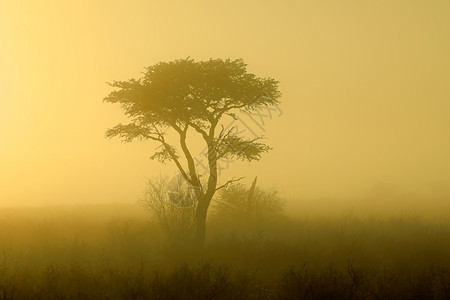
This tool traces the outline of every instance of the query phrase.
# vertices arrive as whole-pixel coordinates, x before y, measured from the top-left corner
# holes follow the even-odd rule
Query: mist
[[[138,1],[109,4],[70,4],[57,1],[47,6],[30,1],[20,4],[2,3],[1,29],[2,49],[1,122],[1,196],[2,205],[32,205],[37,204],[133,202],[142,190],[144,177],[158,174],[164,167],[147,159],[154,146],[150,143],[120,144],[103,139],[104,131],[123,117],[118,108],[101,102],[109,90],[105,82],[139,77],[146,67],[158,62],[190,57],[199,60],[219,57],[244,58],[250,71],[262,77],[272,77],[280,81],[282,115],[264,123],[264,133],[273,148],[257,165],[234,164],[228,171],[253,177],[258,174],[263,182],[277,186],[291,197],[324,198],[344,198],[363,194],[380,183],[395,185],[406,193],[449,195],[449,109],[449,46],[446,41],[450,28],[448,19],[449,7],[445,1],[437,1],[432,4],[387,1],[372,5],[347,1],[343,4],[302,2],[285,2],[282,6],[268,1],[260,4],[231,2],[227,8],[205,3],[152,4]]]
[[[330,259],[307,254],[301,260],[293,248],[311,247],[326,256],[322,250],[331,245],[339,247],[332,228],[342,226],[350,236],[341,236],[345,245],[360,242],[365,251],[375,243],[383,243],[375,232],[393,237],[407,249],[414,243],[406,236],[417,234],[424,243],[447,249],[448,218],[450,209],[450,55],[450,2],[441,0],[426,2],[401,0],[366,3],[359,1],[230,1],[225,4],[202,1],[155,3],[151,1],[96,1],[78,3],[50,0],[45,2],[28,0],[19,2],[1,1],[0,9],[0,221],[3,225],[0,243],[10,259],[7,265],[29,268],[25,275],[41,279],[46,277],[37,271],[51,266],[62,266],[60,276],[67,278],[63,270],[69,262],[84,260],[98,262],[108,247],[115,250],[104,258],[115,271],[137,266],[139,260],[172,273],[185,261],[192,277],[200,271],[194,263],[212,262],[211,274],[216,273],[215,263],[229,266],[232,274],[243,259],[218,251],[219,246],[245,252],[250,258],[257,253],[271,257],[273,265],[261,265],[264,274],[276,269],[276,274],[303,262],[315,267],[330,264],[345,269],[345,261],[354,260],[357,267],[372,271],[363,261],[370,257],[346,255],[343,249]],[[123,143],[120,138],[104,138],[108,129],[129,121],[120,105],[103,100],[114,90],[110,83],[142,78],[148,67],[179,60],[206,62],[215,59],[244,60],[247,72],[263,79],[272,78],[278,82],[279,101],[251,115],[242,113],[237,120],[229,116],[221,120],[224,126],[233,125],[247,138],[258,137],[271,148],[257,160],[230,159],[219,163],[217,187],[234,178],[243,178],[222,189],[234,188],[233,205],[243,207],[256,177],[256,193],[263,203],[279,204],[280,215],[246,220],[238,208],[228,217],[215,206],[224,199],[218,191],[214,196],[206,218],[206,239],[204,257],[194,251],[180,254],[178,241],[174,247],[166,227],[148,201],[149,183],[164,179],[168,183],[180,173],[173,161],[163,163],[149,159],[161,145],[150,139]],[[205,142],[192,127],[186,137],[196,163],[205,158]],[[381,264],[399,259],[394,249],[374,247]],[[234,292],[246,291],[255,298],[263,297],[252,288],[237,287],[245,281],[240,277],[229,280]],[[178,135],[168,131],[168,142],[178,144]],[[434,264],[449,258],[444,253],[438,252]],[[115,282],[98,276],[105,288]],[[321,235],[325,243],[306,244]],[[286,261],[277,261],[275,253],[285,253]],[[264,275],[254,280],[268,283],[270,279]],[[49,251],[54,254],[55,260],[43,259]],[[48,250],[54,245],[61,246],[62,252]],[[248,271],[259,266],[242,263]],[[280,298],[295,297],[293,293],[274,296]],[[19,273],[3,277],[12,282]],[[193,216],[185,211],[181,221]],[[432,257],[434,251],[424,252],[424,257]],[[23,249],[36,249],[34,256]],[[172,249],[166,258],[162,249]],[[296,281],[300,271],[288,280]],[[430,235],[440,242],[434,245]],[[271,251],[267,243],[276,243]],[[424,271],[430,266],[423,260]]]

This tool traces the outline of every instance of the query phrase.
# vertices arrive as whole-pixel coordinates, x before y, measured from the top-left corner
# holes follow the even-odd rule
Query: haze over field
[[[104,139],[105,130],[125,120],[119,108],[101,101],[112,90],[105,82],[141,77],[144,68],[158,62],[190,57],[196,60],[215,58],[243,58],[248,65],[248,71],[262,77],[272,77],[280,81],[282,115],[276,114],[262,126],[253,125],[252,129],[266,136],[273,150],[263,156],[260,162],[233,162],[222,178],[246,175],[248,184],[256,175],[261,186],[274,186],[292,202],[318,198],[341,199],[378,199],[384,195],[388,198],[436,199],[442,202],[419,202],[424,206],[436,203],[434,209],[438,211],[450,196],[450,2],[445,0],[425,1],[377,1],[371,4],[360,1],[229,1],[225,4],[212,1],[170,1],[162,3],[151,1],[29,1],[0,1],[0,206],[88,203],[135,203],[142,193],[146,178],[162,173],[173,174],[176,168],[147,159],[158,144],[148,142],[124,144],[117,139]]]

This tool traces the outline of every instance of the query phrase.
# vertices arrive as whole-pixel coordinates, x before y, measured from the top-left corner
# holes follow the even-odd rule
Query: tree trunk
[[[208,149],[208,156],[209,174],[206,191],[199,198],[196,215],[196,228],[194,236],[194,242],[196,247],[202,247],[205,241],[206,231],[206,223],[207,211],[211,201],[216,191],[217,183],[218,170],[217,169],[217,151],[215,147],[214,134],[215,126],[217,123],[210,127],[209,134],[205,139]]]
[[[210,196],[206,194],[202,196],[199,200],[196,213],[196,227],[194,237],[194,242],[195,246],[200,247],[202,247],[205,241],[206,231],[206,222],[207,212],[212,196]]]

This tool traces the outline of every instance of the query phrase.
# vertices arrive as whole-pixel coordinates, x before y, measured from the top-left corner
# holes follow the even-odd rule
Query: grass
[[[269,222],[256,222],[209,219],[207,243],[202,251],[196,253],[182,245],[175,247],[169,243],[159,228],[140,207],[113,205],[77,207],[6,209],[0,210],[0,299],[450,299],[450,222],[426,220],[420,217],[362,217],[351,214],[323,217],[285,217]]]

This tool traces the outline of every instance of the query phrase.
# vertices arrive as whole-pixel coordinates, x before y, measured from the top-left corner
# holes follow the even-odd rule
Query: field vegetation
[[[70,206],[29,208],[4,208],[0,212],[0,299],[450,299],[450,222],[433,220],[415,216],[404,216],[360,215],[350,212],[324,216],[285,214],[272,207],[273,215],[261,214],[247,218],[224,204],[225,200],[218,204],[208,220],[209,224],[206,243],[202,249],[192,248],[182,238],[177,244],[158,219],[137,205]],[[255,195],[276,199],[278,209],[282,202],[270,191],[255,190]],[[232,189],[221,193],[226,198]],[[260,208],[269,204],[260,202]]]

